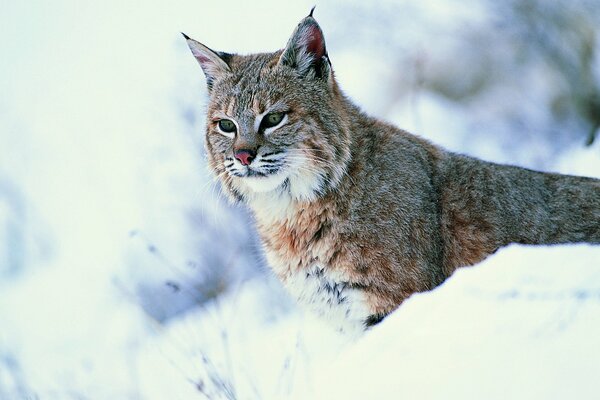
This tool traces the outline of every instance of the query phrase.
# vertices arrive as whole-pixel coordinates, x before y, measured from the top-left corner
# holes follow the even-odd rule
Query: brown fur
[[[341,305],[347,300],[343,292],[359,291],[371,316],[385,316],[413,293],[432,289],[441,283],[457,268],[477,263],[509,243],[542,244],[581,242],[600,243],[600,180],[543,173],[512,166],[500,165],[448,152],[404,131],[364,114],[341,93],[332,72],[321,31],[311,15],[301,22],[284,50],[275,53],[240,56],[214,52],[189,38],[188,42],[207,75],[210,91],[206,142],[210,166],[221,181],[225,191],[232,199],[247,203],[254,212],[268,261],[279,278],[289,283],[306,273],[306,279],[316,277],[327,291],[339,290],[338,300]],[[235,163],[234,154],[238,149],[251,149],[266,161],[270,154],[281,154],[285,162],[272,161],[270,177],[283,177],[267,190],[249,177],[249,172]],[[271,133],[256,130],[261,114],[280,103],[288,121]],[[216,125],[223,114],[237,122],[235,137],[225,137]]]

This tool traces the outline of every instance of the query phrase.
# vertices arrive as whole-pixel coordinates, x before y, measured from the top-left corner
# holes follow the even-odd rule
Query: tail
[[[440,169],[442,178],[439,184],[441,207],[441,223],[445,246],[444,262],[446,272],[451,273],[455,268],[476,263],[503,246],[511,243],[534,244],[551,244],[585,242],[600,244],[600,180],[591,178],[538,172],[518,167],[490,163],[463,156],[453,155],[442,162]]]

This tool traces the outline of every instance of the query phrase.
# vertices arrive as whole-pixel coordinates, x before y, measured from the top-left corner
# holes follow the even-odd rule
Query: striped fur
[[[294,296],[346,332],[357,332],[381,320],[413,293],[432,289],[445,280],[456,268],[477,263],[501,247],[511,243],[544,244],[578,242],[600,243],[600,181],[587,178],[542,173],[512,166],[499,165],[448,152],[402,130],[364,114],[342,94],[337,84],[326,52],[323,34],[315,20],[310,16],[301,21],[284,50],[278,52],[243,56],[215,52],[188,38],[188,43],[207,76],[210,98],[207,116],[206,143],[210,166],[231,199],[247,204],[254,213],[267,258],[274,272]],[[273,112],[286,112],[285,122],[269,131],[260,129],[260,119]],[[256,149],[256,157],[250,166],[243,166],[233,154],[239,148]],[[217,127],[219,118],[233,119],[237,128],[235,135],[224,135]]]

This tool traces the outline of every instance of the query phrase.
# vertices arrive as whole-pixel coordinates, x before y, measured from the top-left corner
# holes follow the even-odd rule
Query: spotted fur
[[[341,93],[334,76],[321,29],[311,15],[300,22],[283,51],[245,56],[216,52],[186,37],[191,50],[207,76],[210,98],[207,116],[206,145],[210,167],[221,182],[225,192],[232,200],[245,203],[253,211],[268,261],[276,275],[297,299],[345,331],[359,331],[380,321],[413,293],[432,289],[445,280],[456,268],[475,264],[508,243],[544,244],[578,242],[600,243],[600,181],[588,178],[543,173],[512,166],[495,164],[448,152],[402,130],[365,114]],[[285,113],[285,120],[275,127],[261,130],[261,119],[270,113]],[[244,165],[234,156],[239,149],[257,153],[251,165]],[[237,128],[235,134],[219,131],[218,121],[223,118],[231,119]]]

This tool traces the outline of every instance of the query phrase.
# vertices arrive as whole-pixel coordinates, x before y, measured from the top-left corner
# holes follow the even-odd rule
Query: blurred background
[[[246,398],[239,393],[250,393],[257,398],[284,393],[303,376],[302,367],[312,352],[323,354],[323,347],[311,347],[310,342],[326,343],[331,353],[340,340],[299,311],[273,278],[263,260],[251,218],[244,209],[228,205],[208,171],[203,146],[204,115],[207,99],[204,76],[180,35],[180,30],[216,50],[245,53],[282,49],[297,23],[316,2],[300,1],[289,4],[273,0],[254,2],[180,0],[160,2],[54,0],[0,2],[0,399],[39,398],[178,398]],[[596,0],[537,0],[393,1],[319,1],[314,14],[324,31],[334,70],[343,90],[366,111],[454,151],[531,168],[585,175],[599,175],[600,79],[600,2]]]

